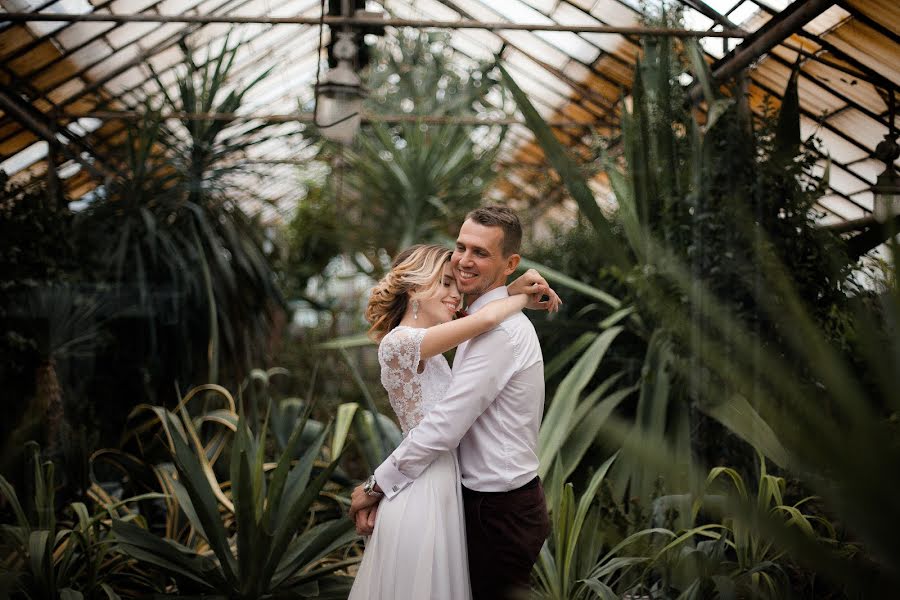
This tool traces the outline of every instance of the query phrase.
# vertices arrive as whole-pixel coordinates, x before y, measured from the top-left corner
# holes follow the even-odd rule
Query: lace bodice
[[[446,359],[440,354],[424,360],[424,370],[419,374],[420,348],[426,330],[404,326],[398,326],[389,332],[381,341],[378,354],[381,367],[381,381],[388,393],[390,403],[396,414],[404,434],[417,425],[432,406],[444,396],[450,383],[451,371]]]

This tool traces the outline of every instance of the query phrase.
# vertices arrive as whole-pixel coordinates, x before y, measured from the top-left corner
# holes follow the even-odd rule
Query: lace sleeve
[[[391,405],[397,415],[401,428],[405,432],[415,426],[422,418],[422,395],[421,382],[418,372],[420,360],[420,347],[425,334],[425,329],[398,327],[383,338],[379,347],[379,361],[381,368],[381,381],[388,393]]]

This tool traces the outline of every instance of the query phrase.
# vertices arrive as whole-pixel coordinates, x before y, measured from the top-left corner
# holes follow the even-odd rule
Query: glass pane
[[[593,62],[599,54],[598,50],[576,34],[569,32],[550,32],[543,31],[534,33],[559,49],[573,57],[583,62],[588,63]]]

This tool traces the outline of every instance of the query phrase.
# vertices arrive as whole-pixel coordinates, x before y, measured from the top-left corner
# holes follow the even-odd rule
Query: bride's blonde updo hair
[[[443,265],[450,259],[451,251],[443,246],[428,244],[418,244],[405,249],[395,257],[390,272],[385,275],[372,290],[365,314],[366,319],[371,325],[368,335],[378,342],[391,330],[398,325],[406,311],[409,301],[415,297],[428,297],[442,282]]]

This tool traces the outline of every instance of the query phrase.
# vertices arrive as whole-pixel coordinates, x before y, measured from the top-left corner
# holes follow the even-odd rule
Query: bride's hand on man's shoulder
[[[561,298],[549,285],[545,278],[535,269],[528,269],[525,273],[511,283],[507,289],[510,294],[527,294],[530,298],[526,308],[534,310],[546,310],[549,312],[557,312],[562,302]]]

